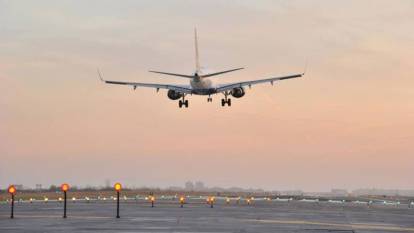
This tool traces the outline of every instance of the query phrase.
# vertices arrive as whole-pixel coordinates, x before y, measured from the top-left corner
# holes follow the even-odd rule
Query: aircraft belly
[[[199,95],[208,95],[216,93],[215,88],[212,87],[212,83],[211,80],[205,79],[207,80],[194,81],[193,79],[190,83],[193,89],[193,93]]]

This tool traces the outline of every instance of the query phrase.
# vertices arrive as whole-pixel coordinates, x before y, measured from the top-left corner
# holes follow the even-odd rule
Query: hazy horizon
[[[330,193],[334,191],[342,191],[344,190],[351,194],[354,192],[358,192],[362,190],[367,191],[388,192],[392,191],[407,192],[414,192],[414,189],[384,189],[373,187],[363,187],[352,189],[343,189],[334,187],[329,189],[323,190],[314,190],[292,189],[264,189],[260,187],[251,187],[229,186],[219,186],[212,184],[203,184],[206,185],[202,188],[193,188],[189,189],[184,186],[186,185],[157,186],[151,185],[140,185],[126,184],[122,183],[124,189],[149,189],[172,190],[179,190],[187,192],[191,191],[200,191],[202,192],[207,191],[228,190],[241,189],[241,192],[245,192],[249,190],[261,190],[265,192],[295,192],[300,191],[306,193]],[[108,188],[112,189],[117,180],[106,185],[104,181],[102,184],[92,185],[85,185],[69,184],[72,189],[76,187],[78,189],[104,189]],[[61,184],[62,183],[54,183],[50,184],[40,184],[42,190],[47,190],[53,188],[59,189]],[[36,186],[37,184],[33,186],[27,186],[23,184],[12,184],[15,185],[22,185],[24,189],[30,189],[35,190],[39,187]],[[8,187],[0,187],[0,189],[5,189]]]
[[[29,185],[70,183],[82,186],[103,184],[106,179],[136,186],[177,186],[188,180],[202,180],[208,185],[262,188],[268,190],[286,190],[325,191],[334,188],[355,189],[359,188],[414,189],[414,147],[414,65],[414,1],[406,0],[371,0],[329,1],[320,0],[236,1],[17,1],[0,1],[0,189],[12,183]],[[194,71],[193,28],[198,28],[201,64],[208,70],[215,71],[236,67],[247,69],[211,79],[216,83],[249,80],[302,72],[308,60],[308,71],[305,77],[252,87],[241,100],[233,98],[231,107],[222,108],[219,103],[221,95],[213,96],[213,103],[208,103],[205,96],[189,96],[189,109],[179,109],[177,103],[167,98],[166,91],[140,88],[135,91],[128,87],[105,85],[97,78],[96,69],[100,67],[106,79],[158,83],[186,84],[189,80],[147,73],[150,69],[189,74]]]

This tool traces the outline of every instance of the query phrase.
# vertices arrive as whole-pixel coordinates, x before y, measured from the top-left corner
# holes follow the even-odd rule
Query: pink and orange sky
[[[105,180],[118,181],[131,186],[161,186],[183,185],[186,180],[201,180],[210,186],[236,186],[262,188],[270,190],[302,189],[309,191],[323,191],[332,188],[354,189],[364,187],[414,189],[414,26],[414,2],[409,0],[293,1],[51,1],[0,1],[0,189],[13,182],[30,186],[40,183],[45,186],[65,182],[78,185],[103,185]],[[166,92],[140,88],[134,91],[127,87],[105,85],[98,81],[95,68],[100,67],[107,79],[145,82],[186,84],[188,80],[148,73],[152,69],[183,73],[193,73],[193,27],[198,27],[201,62],[209,71],[244,66],[245,70],[215,78],[213,82],[224,83],[302,72],[308,59],[308,73],[304,78],[279,82],[273,87],[266,85],[252,87],[243,99],[234,99],[232,108],[221,108],[219,101],[222,96],[213,96],[213,103],[208,103],[204,97],[191,96],[189,109],[179,109],[177,103],[166,98]]]

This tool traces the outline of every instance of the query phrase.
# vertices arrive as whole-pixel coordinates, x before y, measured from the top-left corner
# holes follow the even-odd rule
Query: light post
[[[122,185],[120,183],[116,183],[114,186],[114,188],[117,193],[117,211],[116,218],[120,218],[119,212],[121,211],[119,211],[120,207],[119,209],[120,205],[119,203],[120,201],[119,202],[120,196],[120,192],[122,188]]]
[[[151,206],[153,209],[155,201],[155,196],[152,195],[150,196]]]
[[[14,185],[10,185],[8,188],[8,191],[11,196],[11,213],[10,218],[13,219],[14,217],[14,198],[16,191],[16,189]]]
[[[67,213],[66,215],[67,209],[67,192],[69,189],[69,185],[65,183],[61,185],[61,190],[63,191],[64,195],[64,211],[63,218],[67,218]]]
[[[210,206],[211,209],[212,207],[213,209],[214,205],[215,198],[212,196],[208,198]]]

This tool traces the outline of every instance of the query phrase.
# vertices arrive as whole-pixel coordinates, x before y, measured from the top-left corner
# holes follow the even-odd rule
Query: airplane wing
[[[231,90],[238,87],[249,86],[250,88],[253,84],[254,85],[262,83],[266,83],[268,82],[272,84],[276,81],[294,78],[302,77],[305,74],[303,73],[301,74],[295,74],[286,76],[276,77],[271,78],[263,79],[248,81],[241,82],[235,83],[224,84],[219,86],[216,90],[218,92],[223,92]]]
[[[174,85],[164,84],[144,83],[134,82],[116,81],[104,80],[99,70],[98,71],[98,72],[100,80],[108,84],[127,85],[132,86],[135,91],[136,87],[143,87],[156,88],[157,90],[162,89],[173,90],[181,93],[190,94],[192,93],[192,88],[188,85]]]
[[[192,89],[188,86],[181,86],[165,84],[160,84],[144,83],[130,82],[114,81],[110,81],[104,80],[105,83],[110,84],[129,85],[134,87],[135,90],[137,86],[143,87],[147,87],[159,89],[163,89],[172,90],[182,93],[190,94],[192,93]]]

